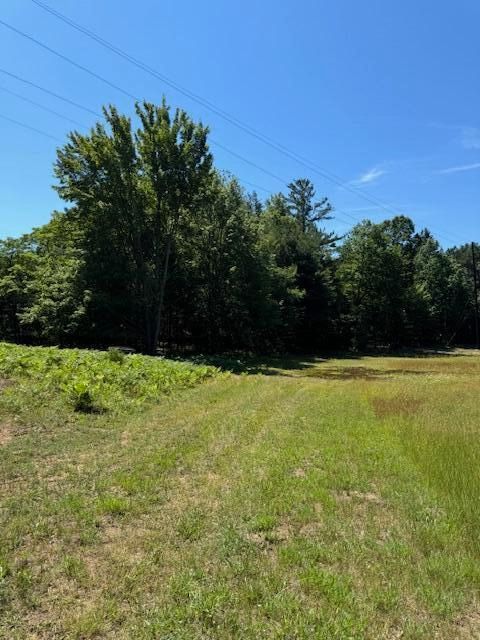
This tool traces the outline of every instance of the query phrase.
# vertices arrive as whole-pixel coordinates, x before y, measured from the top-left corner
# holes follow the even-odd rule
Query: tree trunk
[[[160,287],[158,305],[156,313],[156,317],[153,338],[151,346],[152,355],[155,355],[158,345],[159,338],[161,334],[162,327],[163,311],[165,292],[171,251],[172,243],[172,239],[169,234],[165,251],[165,257],[163,270]]]

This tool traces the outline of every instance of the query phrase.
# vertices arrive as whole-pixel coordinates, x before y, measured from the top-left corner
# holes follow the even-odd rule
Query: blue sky
[[[133,3],[116,0],[45,0],[50,5],[150,65],[158,71],[339,178],[347,190],[241,131],[195,102],[115,56],[27,0],[5,0],[1,3],[0,18],[109,79],[134,95],[158,102],[165,92],[168,102],[210,125],[214,139],[285,180],[307,176],[315,182],[318,195],[329,195],[338,213],[333,225],[340,233],[362,218],[381,220],[397,212],[412,216],[418,227],[429,226],[445,246],[468,240],[480,241],[480,37],[480,5],[477,0],[460,0],[450,3],[427,0],[384,1],[248,0],[236,4],[218,0],[142,0]],[[0,72],[0,237],[20,234],[48,221],[52,208],[64,208],[52,189],[54,152],[72,126],[85,131],[96,118]],[[123,112],[132,112],[132,100],[0,25],[0,67],[97,111],[104,103],[114,102]],[[281,182],[223,150],[212,146],[218,166],[266,190],[260,196],[283,189]],[[75,124],[25,102],[4,89],[38,102],[81,124]],[[55,140],[18,126],[2,116],[23,122],[54,136]],[[388,204],[388,211],[377,206],[371,199]]]

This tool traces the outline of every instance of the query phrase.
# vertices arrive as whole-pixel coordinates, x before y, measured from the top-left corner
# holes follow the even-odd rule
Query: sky
[[[290,180],[306,176],[314,182],[319,197],[328,196],[336,209],[330,225],[341,234],[365,217],[377,221],[399,214],[410,215],[419,229],[428,226],[444,246],[480,240],[480,37],[480,3],[476,0],[459,0],[449,3],[436,0],[371,0],[362,3],[357,0],[244,0],[239,4],[218,0],[139,0],[135,2],[112,0],[41,0],[146,64],[165,77],[288,150],[285,154],[233,125],[217,113],[115,55],[28,0],[3,0],[0,4],[0,19],[104,78],[135,97],[159,102],[164,94],[172,106],[185,108],[193,118],[211,126],[212,149],[218,167],[234,174],[249,191],[255,188],[262,199],[283,189]],[[113,103],[124,113],[133,113],[133,99],[1,24],[0,25],[0,238],[19,235],[47,222],[52,210],[67,207],[55,194],[53,168],[56,152],[72,128],[87,132],[97,117],[8,75],[6,71],[97,112],[103,104]],[[298,162],[291,154],[300,155],[306,162]],[[41,109],[26,98],[56,112]]]

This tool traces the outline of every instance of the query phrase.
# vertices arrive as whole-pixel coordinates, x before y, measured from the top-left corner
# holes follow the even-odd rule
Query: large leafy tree
[[[450,341],[463,328],[465,337],[473,333],[467,319],[472,315],[473,301],[470,246],[443,251],[427,230],[416,234],[412,220],[402,215],[375,225],[368,220],[356,226],[344,240],[325,230],[323,223],[331,218],[332,208],[327,198],[316,200],[314,185],[306,178],[291,182],[287,194],[276,194],[263,204],[255,193],[247,194],[235,179],[215,170],[207,144],[208,130],[178,110],[172,114],[164,101],[159,107],[149,103],[136,104],[135,125],[112,106],[104,110],[105,122],[97,124],[86,136],[74,131],[59,152],[55,167],[58,193],[72,205],[64,213],[55,213],[48,224],[21,238],[0,241],[0,335],[7,339],[62,343],[111,344],[118,341],[133,342],[154,354],[160,342],[210,351],[229,349],[269,350],[274,349],[316,350],[353,344],[359,348],[372,344],[396,346]]]
[[[83,275],[84,271],[84,254],[82,246],[82,233],[74,212],[66,213],[54,213],[49,223],[33,231],[31,235],[31,246],[34,251],[31,271],[25,287],[28,303],[19,315],[21,323],[28,328],[31,334],[42,341],[60,344],[77,340],[82,325],[86,320],[91,293],[85,286]]]
[[[421,345],[439,343],[447,343],[455,336],[469,303],[469,290],[464,271],[458,262],[440,248],[438,243],[427,230],[415,234],[413,222],[403,215],[377,225],[367,221],[354,228],[340,249],[338,273],[341,283],[344,299],[343,311],[353,344],[362,348],[369,344],[396,346],[411,344]]]
[[[434,340],[448,344],[455,336],[470,310],[471,302],[470,287],[464,270],[451,254],[442,251],[437,241],[429,236],[420,246],[415,257],[415,272],[414,281],[419,313],[418,334],[423,343]]]
[[[406,318],[409,298],[410,275],[409,258],[413,225],[408,218],[400,217],[386,223],[376,224],[366,221],[356,226],[340,248],[338,273],[340,278],[343,297],[346,303],[344,310],[346,325],[349,329],[354,346],[362,348],[371,343],[378,345],[398,345],[405,341]]]
[[[12,339],[16,341],[24,340],[28,332],[21,322],[22,315],[28,307],[31,300],[27,287],[32,280],[36,264],[36,255],[31,233],[16,239],[10,238],[0,241],[0,338],[5,339]]]
[[[465,311],[458,325],[455,338],[464,342],[473,342],[476,336],[475,319],[474,264],[473,260],[472,249],[475,254],[476,258],[475,262],[476,266],[476,277],[477,283],[480,283],[480,245],[477,243],[470,243],[459,246],[453,247],[447,250],[447,254],[454,260],[455,264],[460,265],[462,271],[466,280],[466,285],[469,291],[469,302],[466,306]],[[480,304],[480,292],[477,286],[478,303]]]
[[[210,351],[221,345],[231,347],[239,346],[254,348],[257,335],[261,332],[264,315],[261,308],[267,303],[269,292],[261,258],[258,252],[255,223],[247,207],[247,203],[237,182],[233,180],[225,184],[214,183],[208,205],[204,211],[204,226],[201,233],[197,235],[201,245],[197,247],[197,273],[203,283],[203,296],[199,295],[195,298],[203,302],[204,313],[200,316],[195,314],[198,328],[203,325],[203,333]]]
[[[261,217],[259,207],[251,207],[252,198],[245,194],[236,180],[223,177],[217,173],[212,176],[195,217],[188,221],[189,226],[177,253],[172,276],[170,298],[173,303],[173,322],[169,324],[174,333],[183,331],[185,339],[190,339],[197,347],[207,351],[233,349],[266,350],[276,343],[281,323],[281,308],[286,282],[281,277],[261,241]]]
[[[113,107],[104,110],[106,124],[97,124],[89,134],[71,133],[67,144],[59,150],[55,170],[59,182],[57,189],[62,198],[74,204],[84,232],[86,253],[88,285],[93,291],[92,309],[97,311],[97,319],[103,323],[103,333],[108,332],[104,317],[109,317],[114,334],[118,324],[125,328],[126,334],[140,333],[142,348],[151,353],[155,352],[162,332],[166,292],[172,257],[186,219],[194,215],[205,184],[211,173],[212,159],[207,142],[208,128],[192,121],[185,112],[178,110],[172,115],[165,102],[158,106],[145,102],[135,106],[140,125],[134,132],[130,118],[122,115]]]

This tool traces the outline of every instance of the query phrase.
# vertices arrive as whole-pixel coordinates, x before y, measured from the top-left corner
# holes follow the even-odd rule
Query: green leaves
[[[60,393],[75,411],[87,413],[108,410],[114,412],[121,412],[148,402],[158,402],[162,396],[178,389],[190,387],[218,374],[217,368],[204,365],[197,365],[137,355],[126,356],[124,361],[113,360],[109,352],[19,346],[10,344],[0,343],[0,376],[21,380],[26,380],[40,393],[44,391]]]
[[[203,352],[240,350],[263,352],[275,350],[311,352],[342,348],[399,347],[451,341],[463,326],[462,340],[467,343],[474,329],[467,323],[473,294],[467,281],[470,255],[464,248],[443,252],[427,230],[416,234],[412,220],[402,215],[375,225],[368,220],[356,226],[345,239],[322,227],[334,211],[327,197],[316,199],[314,185],[307,177],[290,181],[287,194],[274,194],[264,205],[255,194],[247,194],[236,179],[215,169],[208,144],[209,129],[182,110],[171,111],[164,99],[161,104],[137,103],[135,122],[111,105],[103,109],[104,122],[96,124],[87,134],[73,132],[58,153],[55,168],[58,194],[73,206],[64,213],[55,213],[48,224],[19,239],[0,241],[0,338],[21,342],[67,345],[127,345],[153,355],[182,346]]]
[[[82,378],[75,378],[67,384],[62,384],[62,389],[66,394],[69,401],[75,411],[83,413],[93,413],[96,407],[95,406],[92,393],[88,379]]]
[[[89,135],[71,134],[69,143],[59,151],[55,169],[59,183],[57,190],[63,198],[75,204],[84,236],[87,288],[92,291],[91,316],[96,325],[105,324],[105,316],[116,322],[122,317],[122,323],[136,325],[136,343],[140,340],[144,349],[151,353],[155,352],[161,332],[167,285],[175,251],[189,220],[196,215],[195,204],[211,171],[212,160],[207,143],[208,128],[192,121],[185,112],[177,110],[173,117],[164,100],[160,106],[145,102],[135,106],[141,126],[134,132],[129,118],[120,114],[114,106],[103,109],[107,126],[99,124]]]

